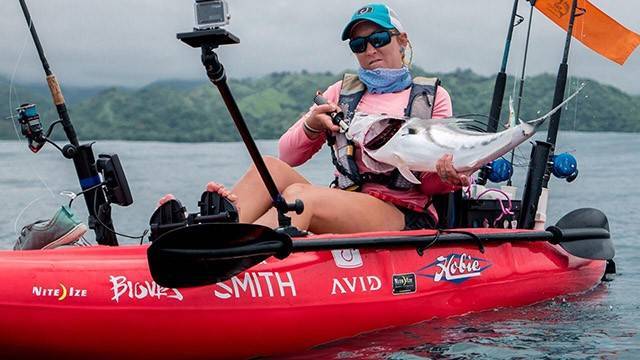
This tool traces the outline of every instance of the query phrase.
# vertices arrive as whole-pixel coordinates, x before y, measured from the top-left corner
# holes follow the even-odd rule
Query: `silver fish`
[[[352,122],[351,136],[363,146],[363,162],[371,169],[378,172],[389,171],[390,167],[397,168],[406,179],[416,184],[421,183],[411,171],[428,172],[436,171],[436,162],[446,154],[453,154],[453,167],[460,172],[471,172],[502,156],[533,136],[538,128],[553,114],[579,93],[585,85],[582,85],[579,89],[551,111],[536,119],[525,122],[521,120],[519,124],[497,133],[485,133],[462,129],[460,125],[472,120],[452,118],[433,120],[413,118],[398,119],[383,115],[356,114]]]

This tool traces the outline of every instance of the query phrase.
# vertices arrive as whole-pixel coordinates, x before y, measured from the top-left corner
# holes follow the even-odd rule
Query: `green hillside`
[[[237,141],[239,137],[216,88],[206,82],[161,81],[136,90],[125,88],[107,88],[94,95],[95,89],[90,90],[93,96],[74,96],[75,102],[69,102],[71,118],[81,139],[111,139],[189,142],[212,141]],[[275,73],[259,78],[229,80],[229,85],[254,136],[260,139],[277,139],[311,104],[314,93],[339,79],[342,75],[329,73]],[[573,79],[567,87],[572,89],[583,81],[588,83],[582,94],[563,111],[562,128],[581,131],[607,131],[640,132],[640,96],[631,96],[615,88],[592,80]],[[466,69],[444,74],[428,74],[418,68],[413,68],[416,75],[439,76],[452,97],[455,114],[488,113],[495,78],[480,76]],[[531,119],[550,108],[555,81],[554,76],[545,74],[527,78],[521,119]],[[17,86],[12,106],[27,101],[39,104],[45,124],[56,118],[49,97],[31,88]],[[0,108],[3,119],[0,123],[0,139],[15,139],[15,133],[9,120],[4,120],[9,111],[8,80],[0,78]],[[512,89],[514,79],[509,79],[508,90]],[[82,94],[81,89],[73,88],[74,94]],[[508,95],[502,108],[507,109]]]

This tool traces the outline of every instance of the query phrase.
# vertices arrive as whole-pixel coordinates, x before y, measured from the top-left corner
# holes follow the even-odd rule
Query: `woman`
[[[408,190],[393,190],[384,185],[373,183],[365,183],[359,192],[313,185],[292,168],[305,162],[321,149],[328,134],[336,134],[340,128],[333,124],[328,113],[342,110],[337,105],[342,85],[341,80],[328,88],[323,94],[329,104],[314,106],[281,137],[279,143],[279,158],[265,157],[265,162],[279,190],[288,202],[298,199],[304,201],[305,211],[299,215],[290,212],[293,226],[316,233],[347,233],[371,231],[413,229],[435,226],[436,213],[432,208],[426,210],[431,195],[449,192],[469,183],[467,174],[458,173],[452,166],[452,158],[446,155],[437,164],[437,173],[424,173],[421,177],[421,184]],[[394,116],[402,116],[408,100],[412,83],[410,74],[405,64],[405,54],[410,42],[394,11],[384,4],[370,4],[356,11],[343,31],[343,40],[347,40],[360,66],[358,77],[368,88],[357,105],[357,111],[369,113],[384,113]],[[207,184],[207,191],[217,192],[235,204],[239,212],[239,221],[243,223],[254,223],[276,228],[278,224],[276,210],[271,207],[271,199],[255,167],[251,167],[230,192],[217,182]],[[450,117],[452,113],[450,97],[444,88],[438,88],[433,103],[432,118]],[[361,161],[362,151],[357,148],[355,157],[360,171],[366,172],[367,168]],[[168,195],[161,199],[162,203],[174,197]]]

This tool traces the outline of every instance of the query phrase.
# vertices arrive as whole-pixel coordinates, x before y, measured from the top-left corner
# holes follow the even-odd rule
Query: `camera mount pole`
[[[202,51],[201,59],[209,79],[218,89],[227,108],[261,178],[271,196],[272,202],[278,213],[279,230],[291,236],[301,236],[306,234],[291,225],[291,218],[285,214],[294,210],[298,215],[305,209],[301,200],[297,199],[292,203],[287,203],[278,189],[253,139],[227,83],[225,70],[214,50],[220,45],[240,43],[238,38],[225,30],[217,28],[212,30],[198,30],[188,33],[181,33],[177,35],[178,39],[193,47],[200,47]]]
[[[19,0],[23,12],[43,67],[58,115],[70,144],[64,145],[62,152],[65,157],[73,160],[81,188],[85,190],[94,187],[102,182],[95,166],[95,157],[91,147],[93,143],[85,144],[80,144],[70,119],[60,85],[50,68],[28,9],[25,0]],[[95,231],[97,244],[117,246],[118,244],[116,236],[113,231],[109,231],[113,226],[111,216],[111,209],[102,189],[98,189],[84,193],[84,197],[89,215],[89,227]]]

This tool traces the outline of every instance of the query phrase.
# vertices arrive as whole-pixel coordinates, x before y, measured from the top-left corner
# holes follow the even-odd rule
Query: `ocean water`
[[[571,151],[579,162],[580,176],[572,184],[554,178],[550,184],[549,223],[554,223],[564,214],[579,207],[595,207],[607,213],[615,245],[618,273],[614,281],[603,283],[585,294],[562,297],[523,308],[501,309],[452,318],[432,320],[404,327],[387,329],[329,343],[288,357],[294,359],[420,359],[439,358],[462,359],[495,359],[530,358],[561,359],[640,358],[640,244],[637,239],[640,228],[640,189],[637,179],[640,168],[640,137],[636,134],[562,132],[559,136],[559,151]],[[242,143],[212,143],[190,144],[147,142],[102,141],[94,145],[95,153],[118,153],[125,169],[135,203],[127,208],[113,207],[114,225],[119,232],[137,236],[146,228],[157,199],[168,192],[176,195],[191,211],[195,211],[197,201],[207,181],[214,180],[230,186],[239,178],[250,164],[250,159]],[[0,141],[0,191],[4,206],[0,206],[0,249],[10,249],[21,227],[35,220],[49,218],[61,204],[69,201],[59,193],[66,190],[77,192],[79,187],[72,162],[64,158],[48,144],[39,154],[32,154],[22,141]],[[327,184],[331,181],[332,169],[328,151],[324,150],[299,169],[303,175],[316,184]],[[262,154],[277,155],[277,144],[273,141],[258,141]],[[83,199],[73,202],[73,209],[83,219],[87,219]],[[522,187],[526,169],[518,166],[514,180],[515,185]],[[530,150],[525,145],[516,157],[516,162],[524,165]],[[130,244],[139,241],[120,237],[120,244]]]

